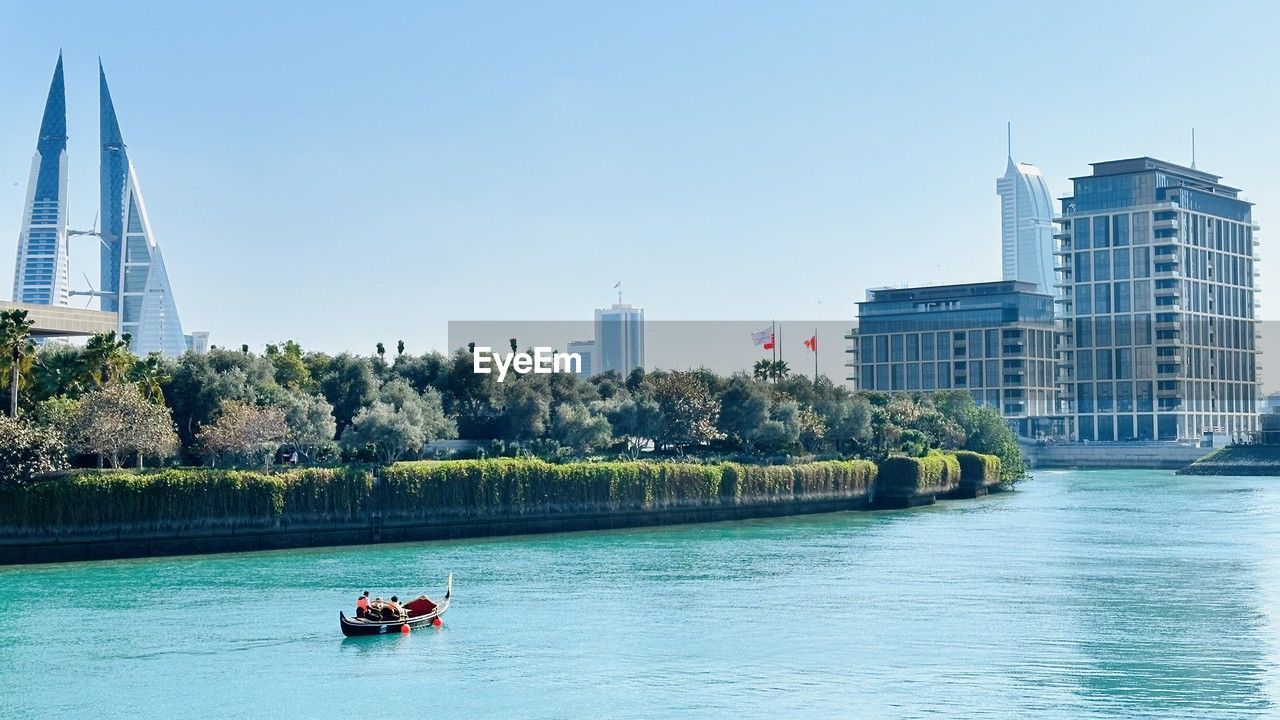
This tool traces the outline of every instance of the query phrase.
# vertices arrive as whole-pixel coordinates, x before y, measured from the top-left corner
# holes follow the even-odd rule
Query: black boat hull
[[[428,616],[418,617],[400,621],[370,621],[359,619],[350,619],[340,610],[340,624],[343,635],[347,637],[354,637],[374,635],[397,634],[402,633],[402,626],[407,625],[412,629],[430,625],[441,615],[435,612]]]

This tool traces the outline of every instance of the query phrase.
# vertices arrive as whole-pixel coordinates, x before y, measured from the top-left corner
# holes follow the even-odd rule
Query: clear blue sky
[[[212,330],[215,345],[294,339],[316,349],[370,351],[375,342],[405,339],[411,350],[443,347],[449,319],[584,319],[611,300],[615,280],[651,319],[845,318],[869,286],[998,278],[999,222],[994,183],[1005,167],[1005,120],[1013,120],[1015,158],[1041,165],[1056,197],[1094,161],[1145,154],[1188,163],[1190,127],[1198,128],[1200,167],[1245,190],[1265,228],[1280,200],[1276,29],[1280,15],[1273,4],[1133,3],[642,3],[398,3],[360,9],[350,3],[4,3],[0,14],[0,296],[9,297],[14,247],[42,106],[58,48],[66,52],[73,225],[89,225],[98,206],[96,57],[101,56],[187,329]],[[74,272],[96,276],[96,251],[82,244]]]

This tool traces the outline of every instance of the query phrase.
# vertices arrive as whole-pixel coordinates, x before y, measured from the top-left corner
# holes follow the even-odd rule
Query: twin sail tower
[[[62,58],[60,53],[48,95],[31,172],[19,240],[14,285],[14,301],[23,303],[67,306],[72,295],[98,296],[101,310],[116,313],[118,333],[131,335],[130,350],[141,356],[157,351],[167,356],[178,356],[190,348],[190,338],[184,334],[162,255],[152,231],[134,167],[129,158],[101,62],[99,66],[100,86],[100,190],[101,230],[82,231],[67,230],[67,187],[68,171],[65,90]],[[100,241],[100,289],[71,290],[69,276],[69,238],[82,235],[97,236]]]

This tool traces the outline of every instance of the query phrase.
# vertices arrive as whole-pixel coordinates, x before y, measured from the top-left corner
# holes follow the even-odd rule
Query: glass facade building
[[[1035,285],[1037,292],[1055,295],[1053,206],[1047,185],[1041,171],[1033,165],[1015,162],[1009,157],[1005,175],[997,180],[996,187],[1001,200],[1003,279],[1029,282]]]
[[[870,290],[858,310],[858,328],[849,335],[849,378],[857,389],[890,392],[926,392],[954,389],[969,390],[976,402],[997,408],[1019,435],[1030,437],[1059,433],[1055,387],[1055,325],[1053,297],[1038,290],[1035,284],[1018,280],[928,287]]]
[[[579,340],[568,342],[566,352],[570,354],[578,354],[580,358],[579,372],[575,374],[579,377],[585,379],[590,377],[596,373],[594,360],[595,354],[595,342],[591,340]]]
[[[1063,199],[1057,249],[1063,321],[1059,376],[1061,410],[1070,416],[1076,438],[1090,441],[1198,439],[1209,430],[1239,436],[1257,430],[1258,377],[1254,285],[1257,242],[1251,204],[1238,198],[1238,190],[1219,183],[1219,176],[1146,157],[1092,164],[1093,175],[1074,178],[1074,195]]]
[[[67,189],[68,175],[65,91],[61,53],[57,62],[47,98],[28,184],[15,267],[13,300],[17,302],[47,305],[67,305],[69,298],[69,254],[67,228]]]
[[[100,138],[101,142],[100,195],[102,216],[100,273],[103,310],[118,312],[119,332],[131,334],[131,350],[141,356],[157,351],[168,356],[180,355],[187,350],[188,343],[184,335],[161,251],[154,237],[134,168],[128,157],[104,73],[100,64]]]
[[[600,373],[615,371],[625,379],[633,370],[644,367],[644,310],[619,302],[608,309],[596,309],[594,319],[595,355],[592,359],[595,372]]]

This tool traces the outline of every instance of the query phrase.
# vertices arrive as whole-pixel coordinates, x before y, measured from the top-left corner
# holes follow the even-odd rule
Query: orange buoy
[[[411,632],[410,626],[406,623],[401,625],[400,632],[403,634],[407,634]]]

